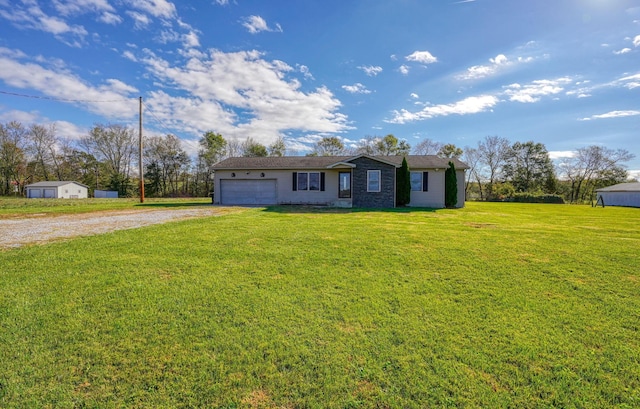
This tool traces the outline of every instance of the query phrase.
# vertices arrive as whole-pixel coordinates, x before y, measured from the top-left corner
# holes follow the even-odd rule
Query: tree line
[[[428,139],[424,139],[412,147],[409,143],[390,134],[385,136],[366,136],[352,146],[345,146],[343,140],[334,136],[323,137],[314,143],[308,156],[347,156],[360,154],[379,155],[436,155],[446,158],[459,158],[470,166],[465,187],[468,197],[483,200],[501,200],[520,193],[561,195],[568,202],[590,201],[596,188],[627,181],[628,175],[624,164],[635,156],[623,149],[615,150],[595,145],[576,149],[574,156],[563,159],[555,166],[544,144],[531,141],[511,143],[507,138],[488,135],[475,146],[462,148]],[[16,121],[0,124],[0,195],[24,196],[26,185],[35,182],[53,180],[74,180],[89,186],[90,190],[101,189],[118,191],[121,197],[137,195],[138,135],[132,128],[117,124],[95,124],[85,136],[77,140],[59,137],[54,125],[33,124],[26,126]],[[204,197],[213,190],[213,166],[222,159],[241,156],[250,157],[283,156],[297,153],[288,149],[285,140],[281,137],[269,145],[262,144],[250,137],[242,141],[224,138],[221,134],[208,131],[198,141],[198,154],[191,158],[176,135],[170,135],[145,137],[143,145],[145,191],[148,196],[165,197],[187,196]]]

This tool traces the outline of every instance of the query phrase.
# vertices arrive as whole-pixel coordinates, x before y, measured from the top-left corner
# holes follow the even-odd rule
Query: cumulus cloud
[[[255,34],[263,31],[274,32],[283,32],[282,27],[278,24],[273,28],[269,27],[265,19],[259,16],[253,15],[243,19],[242,25],[252,34]]]
[[[360,69],[365,72],[366,75],[371,76],[376,76],[383,71],[383,68],[379,66],[359,66],[356,68]]]
[[[151,22],[151,20],[146,14],[134,11],[127,11],[127,13],[134,21],[134,28],[139,29],[143,29],[147,27]]]
[[[488,60],[490,64],[482,65],[477,65],[470,67],[463,73],[455,77],[461,80],[474,80],[496,75],[503,71],[516,66],[519,64],[524,64],[529,63],[535,60],[535,58],[530,56],[526,57],[520,56],[513,60],[510,60],[505,54],[500,54],[495,57]]]
[[[417,112],[411,112],[407,110],[393,111],[393,118],[385,122],[401,124],[434,118],[436,117],[454,115],[465,115],[478,113],[487,111],[494,107],[499,101],[497,97],[490,95],[480,95],[466,98],[460,101],[450,104],[430,105]]]
[[[342,88],[348,92],[354,94],[369,94],[372,92],[366,88],[367,87],[360,83],[356,83],[352,85],[343,85]]]
[[[23,5],[17,4],[12,4],[10,8],[0,8],[0,17],[9,21],[17,27],[38,30],[52,34],[59,40],[68,45],[76,47],[80,47],[84,41],[85,36],[89,33],[82,25],[71,25],[59,17],[51,16],[47,14],[34,2],[27,2]]]
[[[429,51],[416,51],[404,58],[408,61],[417,62],[424,64],[430,64],[434,63],[438,61],[436,57],[432,55]]]
[[[636,35],[638,36],[635,36],[633,40],[633,44],[635,47],[639,47],[640,45],[640,35]]]
[[[410,68],[406,65],[401,65],[398,70],[399,70],[400,73],[404,75],[408,75]]]
[[[165,123],[198,135],[208,129],[214,129],[230,137],[238,136],[243,138],[249,135],[262,142],[269,142],[281,135],[286,131],[339,133],[351,129],[345,116],[338,111],[342,103],[325,87],[320,87],[310,92],[301,91],[301,82],[288,76],[297,71],[282,61],[264,59],[264,54],[256,50],[227,53],[215,49],[200,58],[191,58],[185,65],[174,65],[159,57],[149,50],[144,50],[145,56],[141,58],[150,74],[159,81],[180,91],[185,95],[177,98],[159,90],[146,102]]]
[[[563,77],[553,80],[536,80],[529,84],[523,85],[517,84],[517,83],[506,86],[504,93],[512,101],[524,103],[532,103],[540,101],[542,97],[557,94],[563,91],[565,85],[571,82],[570,78]]]
[[[64,67],[48,67],[32,62],[27,62],[11,57],[0,56],[0,79],[10,86],[21,89],[36,90],[50,98],[62,99],[83,107],[91,112],[111,118],[130,118],[136,116],[136,99],[128,96],[132,93],[137,93],[137,89],[116,79],[108,79],[102,84],[97,86],[90,84],[79,77],[71,73]]]
[[[137,9],[157,18],[171,19],[176,16],[176,9],[174,4],[168,1],[164,0],[128,0],[128,4],[133,8]]]
[[[565,158],[571,158],[575,156],[576,152],[574,151],[549,151],[548,154],[550,159],[553,160]]]
[[[615,111],[611,111],[603,114],[593,115],[590,117],[585,117],[578,120],[584,121],[588,121],[596,119],[602,119],[619,118],[623,117],[636,116],[640,115],[640,111],[636,110],[619,110]]]

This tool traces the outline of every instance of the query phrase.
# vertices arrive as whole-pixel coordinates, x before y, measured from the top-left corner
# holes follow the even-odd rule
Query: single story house
[[[78,199],[83,199],[88,198],[88,186],[74,181],[44,181],[35,183],[26,186],[26,198],[55,198]]]
[[[640,207],[640,183],[623,183],[599,189],[596,190],[598,203],[602,203],[606,206],[617,206],[636,207]]]
[[[397,171],[401,167],[403,156],[380,156],[358,155],[354,156],[322,156],[312,157],[302,156],[268,157],[232,157],[219,162],[213,168],[215,172],[214,189],[214,203],[225,205],[274,205],[279,204],[322,205],[342,207],[392,208],[396,206],[396,183]],[[463,207],[465,202],[465,171],[469,166],[457,159],[440,158],[432,155],[406,155],[411,177],[411,195],[409,207],[445,208],[445,173],[450,160],[456,168],[458,188],[458,207]]]

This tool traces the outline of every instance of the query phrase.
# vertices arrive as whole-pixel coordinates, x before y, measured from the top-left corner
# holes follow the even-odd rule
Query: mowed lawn
[[[81,407],[332,408],[525,407],[639,408],[640,402],[640,209],[554,205],[471,203],[461,210],[359,211],[286,208],[252,209],[219,217],[197,219],[31,247],[0,251],[0,407]]]

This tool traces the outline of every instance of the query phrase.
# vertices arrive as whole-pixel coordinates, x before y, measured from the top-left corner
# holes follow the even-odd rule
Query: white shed
[[[599,205],[601,202],[606,206],[640,207],[640,183],[622,183],[619,184],[596,190]]]
[[[44,181],[35,183],[26,186],[26,198],[55,198],[78,199],[84,199],[88,198],[88,186],[74,181]]]

